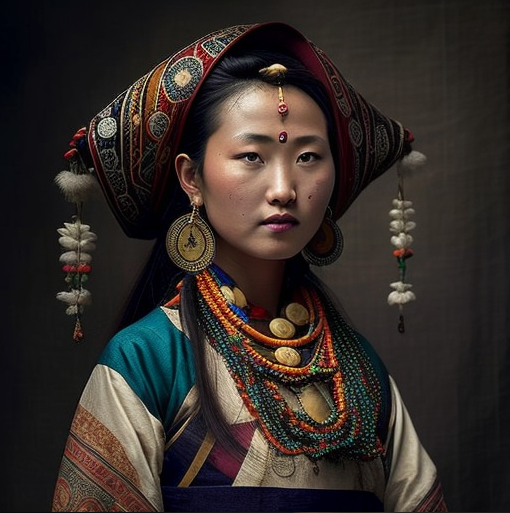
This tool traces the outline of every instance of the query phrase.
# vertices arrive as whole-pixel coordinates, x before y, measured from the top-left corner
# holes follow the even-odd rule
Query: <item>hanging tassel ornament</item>
[[[390,287],[394,289],[389,295],[387,299],[389,305],[398,305],[400,313],[399,317],[398,330],[401,334],[405,332],[405,327],[403,311],[403,305],[416,299],[415,293],[411,290],[412,285],[406,281],[407,267],[407,260],[414,255],[411,246],[413,242],[413,237],[408,233],[416,227],[416,223],[409,219],[414,215],[413,203],[405,198],[404,191],[404,175],[408,175],[413,171],[422,166],[426,162],[426,157],[421,153],[413,150],[408,155],[404,156],[397,166],[398,184],[398,194],[397,198],[393,200],[393,208],[390,210],[389,214],[392,219],[390,222],[391,244],[396,248],[393,253],[397,260],[399,272],[399,280],[390,284]]]
[[[99,189],[98,183],[92,174],[92,170],[87,169],[82,160],[76,147],[86,136],[85,129],[80,129],[75,135],[70,144],[71,148],[64,156],[70,165],[70,170],[62,171],[56,176],[55,181],[63,193],[66,200],[75,204],[76,211],[71,223],[64,223],[64,227],[57,230],[60,236],[59,243],[63,251],[59,259],[62,264],[67,290],[57,293],[56,298],[67,305],[66,314],[75,317],[75,324],[73,334],[73,341],[80,342],[84,337],[81,318],[84,307],[91,303],[91,294],[84,286],[88,280],[91,269],[91,257],[90,252],[94,250],[97,237],[90,229],[89,225],[81,223],[83,203],[94,195]]]

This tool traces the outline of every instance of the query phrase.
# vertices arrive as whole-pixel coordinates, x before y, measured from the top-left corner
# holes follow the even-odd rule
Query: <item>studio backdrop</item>
[[[21,3],[2,16],[2,130],[1,245],[3,301],[1,331],[3,410],[1,429],[3,442],[0,511],[48,511],[67,433],[78,398],[98,355],[115,329],[127,296],[152,243],[126,239],[102,199],[89,205],[83,215],[99,236],[89,287],[94,299],[84,316],[85,340],[78,345],[71,340],[73,323],[54,296],[65,286],[59,263],[58,228],[73,215],[70,204],[64,201],[52,179],[66,165],[63,156],[71,135],[132,82],[177,49],[208,32],[236,24],[275,20],[293,24],[329,54],[349,81],[375,105],[410,128],[416,137],[415,148],[427,156],[426,167],[406,179],[406,194],[415,207],[414,256],[408,262],[408,278],[418,299],[405,307],[406,333],[397,331],[399,308],[386,304],[391,284],[399,275],[390,240],[388,213],[398,188],[395,169],[374,182],[339,221],[346,242],[342,259],[320,273],[340,298],[353,323],[377,348],[398,384],[422,442],[437,465],[451,511],[510,511],[510,336],[509,283],[510,101],[509,97],[510,3],[506,0],[389,1],[385,0],[261,0],[257,2],[147,2]]]

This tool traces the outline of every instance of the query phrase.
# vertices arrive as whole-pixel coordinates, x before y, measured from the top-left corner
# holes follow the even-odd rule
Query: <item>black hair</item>
[[[327,93],[322,83],[297,59],[287,54],[259,49],[260,50],[231,52],[220,60],[202,84],[191,106],[177,153],[186,153],[193,161],[198,173],[202,173],[206,145],[209,138],[219,126],[221,110],[226,101],[247,88],[265,81],[271,83],[270,79],[260,74],[258,70],[276,63],[284,65],[287,69],[283,85],[292,85],[303,91],[315,101],[326,117],[329,139],[333,155],[335,155],[334,121],[331,114],[332,110]],[[200,414],[207,428],[215,437],[217,441],[233,455],[241,458],[243,451],[232,435],[228,425],[221,415],[214,388],[211,384],[204,351],[205,336],[200,326],[197,304],[198,295],[195,277],[182,272],[170,262],[165,249],[165,235],[161,234],[157,239],[151,255],[131,296],[121,322],[121,327],[132,323],[158,305],[164,304],[176,291],[176,284],[183,279],[180,302],[180,313],[182,326],[192,345]],[[307,272],[308,267],[298,254],[292,261],[292,267],[298,267]],[[182,201],[183,194],[180,189],[174,192],[174,199]]]

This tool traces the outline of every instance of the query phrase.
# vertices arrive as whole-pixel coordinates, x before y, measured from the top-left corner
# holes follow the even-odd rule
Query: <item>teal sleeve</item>
[[[179,408],[195,382],[195,372],[190,341],[168,318],[162,308],[156,308],[140,320],[118,332],[109,342],[100,357],[99,363],[109,367],[120,374],[153,415],[162,422],[167,432]]]

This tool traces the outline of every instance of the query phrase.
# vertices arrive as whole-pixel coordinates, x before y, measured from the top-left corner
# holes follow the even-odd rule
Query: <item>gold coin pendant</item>
[[[298,326],[303,326],[309,322],[309,314],[307,309],[302,305],[298,303],[295,302],[288,304],[285,308],[284,312],[286,317],[292,322]]]
[[[277,349],[274,354],[278,362],[284,365],[294,367],[300,364],[301,358],[299,352],[293,348],[284,346]]]
[[[293,337],[295,333],[295,327],[291,322],[286,319],[282,318],[274,318],[269,324],[269,328],[272,334],[278,338],[289,339]]]
[[[228,303],[232,304],[235,303],[235,296],[233,291],[229,286],[225,285],[224,285],[220,287],[220,290]]]
[[[233,293],[235,300],[235,304],[240,308],[244,308],[248,305],[247,300],[243,292],[238,287],[234,287],[233,289]]]

